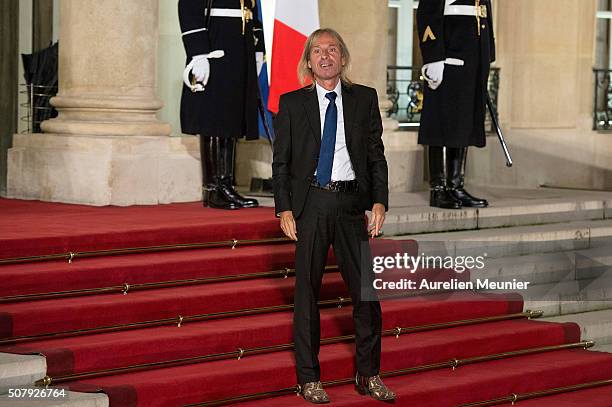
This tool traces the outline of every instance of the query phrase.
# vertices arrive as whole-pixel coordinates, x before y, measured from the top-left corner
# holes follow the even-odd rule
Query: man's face
[[[344,62],[341,52],[340,46],[334,37],[327,33],[322,33],[313,43],[309,57],[309,68],[312,69],[315,79],[320,80],[329,80],[339,78]]]

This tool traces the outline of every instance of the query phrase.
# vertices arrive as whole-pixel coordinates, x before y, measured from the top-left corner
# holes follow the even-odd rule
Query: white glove
[[[443,80],[444,67],[445,63],[444,61],[440,61],[423,65],[422,72],[423,76],[428,83],[429,87],[433,90],[435,90],[439,87]]]
[[[211,58],[220,58],[224,56],[224,51],[220,50],[216,50],[207,54],[203,54],[194,56],[191,61],[186,67],[183,73],[183,80],[186,85],[191,88],[192,91],[203,91],[209,79],[210,73],[210,65],[208,59]],[[189,78],[189,73],[192,73],[195,79],[198,83],[194,85],[191,82]]]
[[[193,65],[191,71],[197,81],[202,83],[203,85],[207,84],[210,74],[210,66],[207,55],[198,55],[193,57]]]
[[[255,55],[256,59],[257,75],[258,76],[259,76],[263,66],[264,62],[264,53],[262,52],[256,52]]]

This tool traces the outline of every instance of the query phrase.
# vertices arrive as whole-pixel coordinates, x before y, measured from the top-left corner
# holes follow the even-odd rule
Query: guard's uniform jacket
[[[495,46],[491,5],[490,0],[420,0],[417,14],[417,21],[420,46],[424,64],[441,61],[445,61],[443,80],[440,86],[434,91],[425,85],[424,101],[419,133],[419,143],[434,146],[461,147],[472,146],[484,147],[485,143],[485,132],[484,125],[486,105],[486,95],[490,63],[495,60]]]
[[[184,84],[181,101],[181,125],[183,133],[215,137],[225,137],[258,139],[258,105],[257,98],[258,90],[255,52],[265,52],[262,27],[257,17],[256,0],[179,0],[179,17],[183,41],[189,64],[193,56],[209,53],[216,50],[223,50],[226,55],[217,59],[209,59],[210,67],[210,76],[204,92],[193,92]],[[221,9],[220,14],[229,9],[240,10],[244,11],[236,17],[215,16],[215,9]],[[209,18],[209,9],[213,10]]]

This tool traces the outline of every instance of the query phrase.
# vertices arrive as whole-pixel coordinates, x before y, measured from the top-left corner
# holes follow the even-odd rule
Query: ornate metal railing
[[[41,132],[40,125],[43,121],[57,116],[57,112],[54,107],[50,105],[50,99],[57,94],[57,86],[48,86],[29,84],[20,84],[19,94],[27,95],[24,102],[20,103],[20,120],[26,125],[22,133],[37,133]]]
[[[387,66],[387,94],[390,100],[393,104],[387,115],[396,119],[400,122],[400,127],[409,128],[418,128],[423,104],[423,97],[424,83],[420,75],[420,68],[414,68],[410,66]],[[500,68],[492,67],[490,72],[488,85],[489,93],[495,109],[497,111],[498,98],[500,78]],[[486,128],[490,131],[494,131],[492,122],[487,111],[486,122]]]
[[[612,70],[604,69],[593,69],[595,78],[594,83],[594,94],[593,117],[593,130],[608,130],[612,129],[612,83],[611,78],[612,74]]]

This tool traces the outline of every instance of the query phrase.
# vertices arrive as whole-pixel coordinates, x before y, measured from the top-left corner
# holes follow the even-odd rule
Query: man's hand
[[[373,206],[371,211],[372,215],[370,223],[368,227],[368,231],[373,238],[377,236],[381,233],[383,224],[385,219],[385,206],[380,203],[375,203]]]
[[[280,213],[280,224],[281,228],[286,236],[295,241],[298,241],[295,219],[294,219],[292,211],[284,211]],[[384,214],[384,207],[383,212]]]

